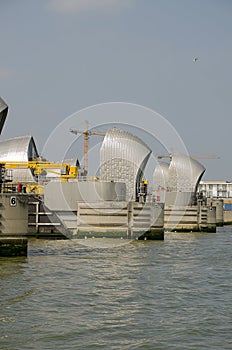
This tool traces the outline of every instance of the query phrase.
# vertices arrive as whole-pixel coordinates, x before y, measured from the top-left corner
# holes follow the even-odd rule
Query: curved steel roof
[[[109,128],[104,138],[100,151],[100,175],[101,179],[106,181],[125,182],[127,189],[127,199],[135,199],[137,195],[137,187],[142,176],[149,157],[151,153],[151,149],[139,138],[128,132],[117,128]]]
[[[197,187],[200,180],[202,176],[205,171],[205,167],[200,163],[196,160],[187,155],[179,154],[173,154],[169,168],[168,179],[168,186],[170,191],[185,192],[190,192],[195,193]]]
[[[29,136],[25,136],[23,137],[17,137],[1,141],[0,142],[0,162],[8,161],[13,162],[25,162],[36,159],[39,156],[36,147],[33,137]],[[34,178],[30,169],[13,169],[13,181],[17,182],[18,181],[34,181]]]
[[[7,105],[1,97],[0,98],[0,135],[1,133],[7,116],[8,111],[8,107]]]
[[[159,162],[155,169],[153,177],[153,183],[154,195],[157,196],[162,197],[161,199],[165,201],[166,205],[179,205],[183,206],[195,203],[197,188],[203,174],[204,174],[205,170],[204,166],[196,160],[186,155],[176,153],[172,155],[170,164],[163,162]]]

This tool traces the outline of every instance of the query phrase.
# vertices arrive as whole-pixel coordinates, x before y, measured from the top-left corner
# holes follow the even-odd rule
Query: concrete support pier
[[[164,224],[165,230],[171,231],[182,232],[216,232],[216,207],[208,206],[203,206],[199,203],[198,205],[190,206],[171,206],[165,207],[165,211]]]
[[[18,237],[26,236],[28,232],[28,195],[21,193],[1,193],[0,196],[0,236],[11,237],[20,236]]]
[[[77,238],[81,238],[89,236],[100,237],[136,239],[159,240],[164,240],[164,205],[155,203],[140,203],[131,201],[133,202],[109,202],[87,203],[78,203],[77,217],[76,236]]]
[[[23,256],[27,256],[28,244],[28,242],[26,238],[21,238],[1,237],[0,240],[0,257],[6,257]]]
[[[221,199],[212,199],[208,198],[207,201],[207,206],[211,207],[215,207],[216,209],[216,225],[219,226],[223,226],[224,224],[224,208],[223,210],[224,201]]]

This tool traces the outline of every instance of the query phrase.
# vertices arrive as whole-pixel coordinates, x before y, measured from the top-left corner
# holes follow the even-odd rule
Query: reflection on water
[[[171,233],[165,236],[164,242],[135,241],[114,247],[107,241],[91,241],[92,246],[81,245],[76,241],[53,241],[31,240],[29,244],[29,258],[0,258],[1,273],[0,318],[1,326],[0,349],[18,350],[31,349],[165,349],[229,349],[231,344],[232,313],[231,298],[232,270],[231,243],[232,231],[230,227],[220,229],[216,234],[183,234]]]

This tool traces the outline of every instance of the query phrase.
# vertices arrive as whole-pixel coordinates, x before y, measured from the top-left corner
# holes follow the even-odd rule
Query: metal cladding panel
[[[33,137],[29,136],[25,136],[23,137],[17,137],[10,139],[0,141],[0,162],[8,161],[13,162],[27,162],[30,160],[36,159],[38,157],[38,153],[36,147]],[[13,177],[13,182],[24,181],[34,181],[34,178],[30,169],[12,169]]]
[[[5,103],[1,97],[0,98],[0,135],[1,133],[3,128],[7,115],[8,111],[8,107],[6,103]]]
[[[164,162],[159,162],[155,169],[153,176],[153,188],[156,190],[166,190],[168,185],[168,180],[169,164]]]
[[[202,176],[205,171],[205,167],[200,163],[196,160],[187,155],[179,154],[173,154],[169,168],[168,182],[168,186],[170,191],[184,192],[188,192],[195,193],[197,187],[200,180]]]
[[[153,194],[155,197],[157,202],[161,202],[164,203],[165,201],[165,197],[168,185],[168,178],[169,164],[165,162],[159,162],[156,167],[153,176]]]
[[[126,183],[127,193],[127,200],[136,198],[136,187],[143,173],[152,150],[140,139],[129,132],[116,128],[112,128],[107,131],[102,144],[100,152],[100,174],[101,180],[107,181],[122,182]]]

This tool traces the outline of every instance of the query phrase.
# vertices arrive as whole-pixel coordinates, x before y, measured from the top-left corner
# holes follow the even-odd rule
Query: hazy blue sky
[[[200,160],[208,168],[204,179],[232,179],[231,165],[232,101],[232,0],[227,0],[0,0],[0,94],[10,106],[9,116],[0,139],[21,135],[32,134],[36,140],[40,151],[53,128],[68,116],[82,108],[104,102],[119,101],[139,104],[155,110],[167,119],[181,136],[190,154],[197,155],[218,155],[222,158],[218,160]],[[148,131],[156,128],[155,122],[143,127]],[[72,125],[81,130],[85,125]],[[197,62],[192,61],[194,57],[198,57]],[[109,114],[109,122],[114,121]]]

